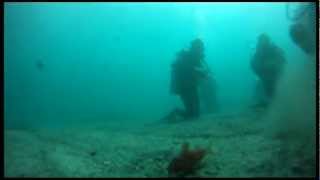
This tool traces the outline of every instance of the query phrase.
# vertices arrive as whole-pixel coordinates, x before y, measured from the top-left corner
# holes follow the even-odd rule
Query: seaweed
[[[172,160],[169,164],[168,168],[167,168],[169,175],[172,175],[183,176],[195,173],[195,171],[201,168],[200,164],[201,160],[205,157],[208,151],[205,149],[199,148],[192,150],[189,149],[189,142],[188,144],[187,142],[182,144],[180,154]]]

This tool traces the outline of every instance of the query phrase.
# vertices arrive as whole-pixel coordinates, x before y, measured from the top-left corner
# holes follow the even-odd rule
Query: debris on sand
[[[200,148],[192,150],[189,149],[189,143],[185,142],[187,143],[182,144],[182,148],[180,154],[171,161],[168,167],[168,171],[169,175],[174,175],[183,176],[194,173],[194,172],[200,168],[200,164],[201,160],[205,157],[208,151],[205,149]]]

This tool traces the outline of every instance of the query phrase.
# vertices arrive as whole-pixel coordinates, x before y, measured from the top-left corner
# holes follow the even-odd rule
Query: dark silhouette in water
[[[200,149],[190,150],[189,147],[189,143],[184,143],[182,145],[180,154],[176,157],[170,162],[167,170],[168,170],[169,175],[173,175],[184,176],[193,173],[198,169],[200,168],[200,164],[201,160],[205,157],[207,153],[207,149]]]
[[[298,10],[298,16],[294,19],[294,23],[290,26],[290,29],[289,33],[291,38],[294,42],[297,45],[306,53],[310,55],[315,54],[316,48],[316,40],[315,36],[316,30],[315,23],[316,25],[316,19],[315,15],[316,10],[315,5],[310,3],[311,4],[309,4],[305,6],[301,6]]]
[[[92,151],[88,154],[91,156],[94,156],[98,153],[96,151]]]
[[[307,53],[309,54],[314,51],[315,46],[311,43],[309,42],[312,41],[308,38],[313,38],[309,36],[308,33],[306,33],[305,27],[301,24],[295,24],[291,26],[290,31],[290,35],[293,41],[303,50]]]
[[[203,68],[201,65],[201,61],[203,60],[204,56],[204,45],[201,39],[196,39],[191,42],[191,48],[188,51],[182,50],[178,53],[177,58],[172,65],[171,74],[171,79],[170,90],[172,94],[179,95],[184,105],[185,109],[184,111],[182,110],[176,109],[164,118],[167,118],[178,115],[184,118],[195,118],[199,117],[200,113],[200,109],[199,108],[200,104],[199,100],[198,91],[199,80],[207,76],[207,72]]]
[[[251,60],[251,67],[254,72],[258,77],[260,82],[257,82],[262,84],[264,93],[266,96],[267,101],[269,101],[273,97],[275,90],[277,82],[279,79],[283,71],[286,61],[282,49],[281,49],[273,43],[271,41],[268,35],[263,33],[258,37],[258,41],[255,54],[253,56]]]
[[[36,63],[36,68],[41,71],[44,69],[44,65],[45,66],[43,61],[41,60],[37,60]]]

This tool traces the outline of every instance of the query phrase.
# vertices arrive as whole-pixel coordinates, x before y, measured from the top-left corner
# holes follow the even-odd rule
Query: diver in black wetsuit
[[[204,57],[204,44],[200,39],[196,39],[191,42],[191,47],[188,51],[183,50],[179,52],[176,61],[172,64],[171,75],[171,85],[170,89],[172,94],[179,95],[184,105],[185,109],[186,110],[176,109],[169,114],[165,119],[171,118],[178,115],[186,119],[199,117],[200,113],[200,108],[198,92],[198,86],[200,78],[203,78],[207,76],[207,71],[202,68],[201,62]]]
[[[314,3],[309,3],[302,6],[302,5],[298,8],[296,12],[294,17],[290,17],[293,22],[294,22],[290,27],[289,33],[290,33],[291,38],[297,46],[299,46],[305,53],[309,55],[314,56],[316,51],[316,20],[317,22],[316,15],[316,4]]]
[[[251,60],[251,64],[250,64],[252,69],[259,79],[258,86],[261,82],[263,92],[266,97],[264,101],[259,103],[267,104],[273,98],[276,88],[277,82],[282,74],[286,61],[283,50],[273,43],[267,34],[263,33],[258,37],[258,41],[256,51]]]

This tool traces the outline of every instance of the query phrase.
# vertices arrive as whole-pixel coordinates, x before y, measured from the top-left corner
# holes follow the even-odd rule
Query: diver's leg
[[[184,94],[183,98],[186,110],[185,117],[188,118],[195,118],[199,116],[199,98],[196,90],[190,90],[188,93]]]
[[[194,118],[198,118],[200,114],[200,103],[198,94],[199,93],[195,90],[191,92],[190,97],[190,101],[191,105],[190,105],[192,109],[191,110],[193,119]]]
[[[182,93],[180,96],[181,99],[184,105],[185,109],[185,110],[181,115],[185,118],[189,118],[191,115],[191,107],[190,98],[188,94],[186,93]]]
[[[184,115],[184,111],[182,109],[176,108],[174,109],[168,114],[164,117],[163,116],[162,120],[167,121],[174,121],[177,117],[178,116],[183,117]]]
[[[265,81],[265,91],[269,101],[270,100],[271,100],[274,95],[275,88],[275,84],[274,81],[268,80],[269,81]]]

